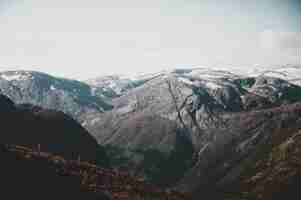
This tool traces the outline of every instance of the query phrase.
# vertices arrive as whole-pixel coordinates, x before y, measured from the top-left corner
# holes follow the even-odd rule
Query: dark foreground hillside
[[[1,125],[0,144],[10,144],[23,145],[33,147],[41,146],[43,150],[59,154],[67,158],[72,159],[78,158],[79,156],[84,160],[95,162],[98,156],[105,161],[106,157],[103,149],[99,146],[94,138],[82,127],[73,119],[62,112],[45,109],[36,106],[28,105],[15,105],[10,99],[3,95],[0,95],[0,121]]]
[[[9,153],[2,147],[0,154],[1,163],[0,168],[0,172],[1,198],[14,200],[25,199],[37,200],[48,199],[58,200],[63,199],[79,199],[92,200],[100,199],[98,200],[106,199],[103,194],[99,194],[85,191],[80,186],[80,177],[67,177],[58,175],[54,166],[49,164],[47,160],[42,160],[38,159],[34,161],[29,159],[23,159],[15,153]]]
[[[5,145],[1,145],[0,156],[1,161],[0,172],[1,196],[10,197],[7,199],[51,199],[55,200],[64,199],[80,199],[84,200],[97,199],[101,200],[105,199],[128,200],[142,199],[146,200],[161,199],[180,200],[189,199],[189,197],[180,193],[169,191],[164,191],[152,185],[146,183],[129,175],[128,173],[105,169],[89,163],[85,162],[66,160],[62,157],[28,148],[19,146]]]

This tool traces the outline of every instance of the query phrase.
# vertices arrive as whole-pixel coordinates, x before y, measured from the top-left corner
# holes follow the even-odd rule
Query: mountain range
[[[243,72],[234,69],[229,71],[202,67],[190,69],[178,69],[131,77],[123,76],[104,76],[82,82],[54,77],[40,72],[12,71],[0,73],[0,88],[3,93],[13,100],[15,104],[3,96],[1,103],[5,112],[29,113],[34,124],[28,126],[33,127],[40,124],[34,134],[23,138],[29,138],[24,144],[40,144],[44,134],[52,138],[45,138],[45,141],[59,141],[56,135],[62,136],[70,148],[85,152],[76,152],[89,160],[97,159],[96,149],[101,149],[102,155],[112,167],[125,170],[163,188],[172,188],[178,191],[191,193],[196,198],[201,197],[213,199],[282,199],[287,193],[298,193],[295,185],[299,183],[298,150],[301,113],[301,68],[296,66],[284,66],[265,69],[265,68]],[[66,132],[76,132],[65,124],[76,123],[75,119],[85,128],[76,128],[86,133],[65,136]],[[67,153],[43,145],[49,151],[73,157]],[[77,144],[68,144],[70,138],[74,141],[84,141]],[[86,139],[89,148],[81,148],[75,145],[84,145]],[[54,130],[53,126],[48,124],[63,122]],[[47,125],[37,122],[33,120],[47,120]],[[80,134],[85,139],[77,138]],[[67,117],[64,113],[69,114],[72,118]],[[38,135],[45,130],[49,132]],[[8,121],[5,125],[10,127]]]

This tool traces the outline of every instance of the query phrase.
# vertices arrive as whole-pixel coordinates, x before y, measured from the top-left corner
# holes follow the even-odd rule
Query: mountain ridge
[[[51,109],[54,109],[62,111],[72,116],[73,118],[78,119],[82,113],[91,112],[103,112],[104,110],[111,109],[111,106],[101,98],[92,95],[90,86],[82,82],[69,79],[58,78],[44,73],[32,71],[7,71],[0,73],[0,88],[4,94],[11,98],[15,102],[20,104],[29,103]]]

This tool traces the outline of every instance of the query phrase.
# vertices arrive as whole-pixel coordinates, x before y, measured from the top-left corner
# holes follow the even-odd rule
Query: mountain
[[[8,71],[0,73],[0,88],[3,94],[5,94],[15,102],[19,104],[28,103],[50,109],[62,111],[70,115],[77,120],[83,113],[92,112],[102,112],[112,108],[110,104],[106,102],[101,98],[93,95],[91,87],[85,83],[74,80],[65,79],[54,77],[44,73],[29,71]]]
[[[230,158],[229,167],[239,167],[242,156],[248,158],[259,146],[249,149],[247,144],[257,141],[266,141],[266,135],[273,134],[277,131],[273,128],[281,124],[285,126],[299,126],[298,108],[294,108],[288,113],[285,108],[301,100],[301,87],[290,82],[276,77],[262,75],[254,76],[247,76],[239,75],[226,71],[200,68],[198,69],[180,69],[163,72],[155,76],[143,84],[130,90],[121,96],[112,100],[113,109],[104,113],[94,113],[86,115],[83,124],[91,134],[97,138],[98,142],[107,148],[110,156],[115,162],[116,166],[128,169],[154,183],[177,188],[184,191],[192,192],[201,190],[202,186],[207,189],[218,182],[210,183],[205,187],[203,182],[209,182],[211,174],[216,174],[222,179],[229,168],[219,168],[214,165],[221,160]],[[274,113],[283,109],[279,114],[281,118],[278,123],[269,119],[268,109],[275,109]],[[243,148],[243,156],[234,149]],[[212,170],[203,174],[204,168]],[[291,125],[286,121],[292,120]],[[250,119],[254,125],[248,123]]]
[[[9,98],[4,95],[0,95],[0,110],[1,132],[0,138],[1,144],[9,144],[22,145],[34,148],[40,148],[43,150],[58,154],[70,159],[76,159],[80,156],[84,160],[95,162],[99,158],[106,160],[106,155],[104,149],[98,145],[96,141],[85,129],[69,116],[60,111],[56,111],[42,108],[37,106],[33,106],[29,104],[22,105],[14,104]]]
[[[125,135],[121,133],[118,135],[118,129],[131,121],[137,121],[136,118],[147,116],[151,119],[145,122],[150,123],[152,118],[163,118],[159,121],[166,120],[163,124],[174,123],[184,127],[189,125],[193,127],[197,123],[204,125],[218,115],[226,113],[239,112],[269,108],[285,104],[293,103],[301,100],[301,87],[284,80],[278,78],[265,76],[251,77],[246,77],[238,75],[225,71],[217,71],[206,69],[181,69],[159,74],[155,76],[147,82],[129,91],[125,94],[112,100],[113,110],[103,113],[97,113],[87,114],[83,123],[88,130],[99,139],[100,143],[109,143],[123,139],[119,135]],[[194,129],[198,129],[202,127],[195,126]],[[101,133],[96,132],[101,129]]]

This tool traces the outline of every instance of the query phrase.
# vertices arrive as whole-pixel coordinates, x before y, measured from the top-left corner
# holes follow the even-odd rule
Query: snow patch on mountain
[[[56,90],[56,89],[52,84],[50,87],[50,90]]]
[[[213,82],[206,82],[206,87],[207,87],[214,90],[221,88],[223,87]]]
[[[299,85],[301,85],[301,66],[287,65],[282,65],[284,66],[266,67],[260,67],[246,71],[243,75],[251,77],[264,76],[266,76],[278,78],[288,81],[291,83]]]
[[[181,77],[179,78],[178,79],[178,80],[186,84],[190,85],[194,85],[194,82],[186,78]]]
[[[100,121],[100,118],[94,118],[96,119],[92,119],[90,123],[92,124],[90,125],[93,125]]]
[[[22,80],[31,79],[32,77],[30,75],[26,74],[19,73],[15,73],[13,74],[1,74],[0,77],[8,81],[12,81],[15,80],[19,81]]]

